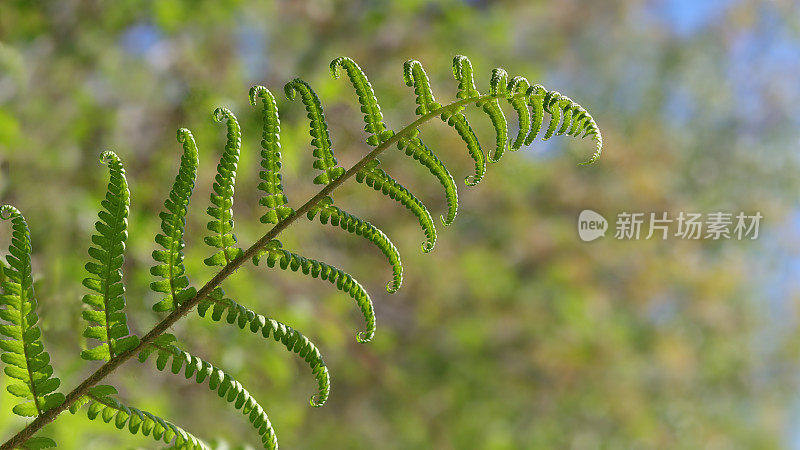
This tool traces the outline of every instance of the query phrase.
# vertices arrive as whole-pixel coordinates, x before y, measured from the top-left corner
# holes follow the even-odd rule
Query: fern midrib
[[[180,221],[177,213],[173,213],[173,233],[170,234],[170,247],[168,268],[170,291],[170,295],[172,296],[173,304],[177,304],[176,297],[176,290],[174,282],[174,262],[177,252],[175,249],[175,243],[180,241],[180,237],[176,240],[175,233],[181,234],[177,230],[181,229],[177,226]]]
[[[227,250],[228,248],[223,242],[222,247],[222,249],[221,249],[227,266],[231,261],[229,258]],[[222,243],[223,241],[224,243],[224,233],[219,232],[219,235]]]
[[[28,375],[30,383],[30,390],[37,413],[37,417],[41,417],[42,413],[38,400],[39,397],[36,392],[34,379],[34,375],[30,367],[30,360],[28,355],[27,344],[24,338],[25,332],[28,328],[27,323],[27,314],[24,314],[24,306],[29,300],[25,295],[29,290],[24,288],[24,280],[21,270],[20,272],[20,303],[19,307],[20,321],[20,339],[22,342],[22,350],[26,365],[26,371]],[[32,285],[32,280],[29,281]]]
[[[222,208],[220,208],[220,217],[218,220],[219,228],[218,235],[220,239],[220,248],[223,254],[226,265],[230,264],[231,260],[229,258],[227,251],[229,247],[225,243],[225,234],[223,231],[224,222],[223,217]],[[222,198],[222,196],[219,197]]]
[[[219,229],[218,234],[220,238],[220,245],[226,265],[231,263],[227,251],[229,247],[225,244],[225,240],[224,238],[225,232],[223,232],[224,226],[224,212],[230,212],[232,217],[232,212],[233,198],[231,198],[231,207],[223,212],[223,208],[219,208],[220,212],[220,218],[218,219],[219,225]],[[233,124],[236,124],[229,119],[228,119],[228,133],[230,134],[232,129],[235,129],[234,134],[238,134],[241,140],[241,131],[239,127]],[[222,174],[220,168],[227,170],[229,169],[223,166],[223,162],[226,155],[223,155],[218,167],[217,172]],[[233,182],[230,177],[225,177],[224,182],[225,180],[227,186],[233,188]],[[230,140],[226,146],[225,153],[227,153],[230,144]],[[222,199],[225,197],[217,191],[217,195]],[[219,185],[221,191],[225,188],[221,185]],[[235,174],[235,166],[233,171]]]
[[[0,446],[0,450],[10,450],[23,444],[45,425],[51,422],[61,413],[87,393],[89,389],[105,378],[124,362],[131,358],[165,332],[177,321],[188,314],[200,301],[208,297],[211,292],[246,261],[250,259],[269,244],[273,239],[300,217],[305,215],[343,183],[357,173],[382,152],[397,142],[403,137],[412,133],[423,124],[439,115],[466,105],[491,98],[505,98],[505,96],[485,94],[474,98],[462,99],[428,112],[377,146],[349,169],[341,176],[331,181],[292,214],[281,220],[276,224],[263,236],[240,255],[224,267],[191,298],[177,306],[170,314],[159,322],[144,336],[140,339],[139,344],[115,356],[94,372],[69,393],[62,404],[46,411]],[[526,94],[515,94],[512,98],[520,97]],[[170,265],[170,276],[172,273],[172,265]],[[172,277],[169,284],[172,286]]]
[[[110,285],[109,281],[110,277],[112,256],[111,255],[111,246],[109,246],[109,251],[107,251],[107,255],[105,267],[105,275],[104,302],[105,306],[104,309],[105,323],[106,339],[109,351],[109,358],[113,358],[115,354],[113,349],[112,340],[110,336],[110,326],[109,299]],[[122,221],[119,219],[119,215],[124,207],[124,201],[119,201],[117,203],[116,214],[112,216],[117,219],[112,230],[112,236],[116,234],[118,231]]]

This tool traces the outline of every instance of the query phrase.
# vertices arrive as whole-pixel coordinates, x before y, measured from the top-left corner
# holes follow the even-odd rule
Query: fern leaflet
[[[272,268],[277,265],[283,270],[290,270],[294,272],[301,270],[303,274],[329,281],[339,290],[346,293],[355,300],[364,317],[366,324],[365,330],[357,333],[357,341],[361,343],[369,342],[375,334],[375,317],[373,304],[369,295],[360,283],[354,279],[351,275],[336,267],[325,263],[298,255],[282,248],[280,241],[274,240],[253,257],[254,264],[258,265],[261,259],[266,256],[268,266]]]
[[[452,223],[456,217],[458,206],[458,196],[455,181],[447,168],[427,145],[417,136],[418,132],[413,134],[410,138],[403,137],[398,141],[397,148],[402,151],[407,155],[418,161],[430,171],[439,181],[444,188],[448,207],[447,217],[439,216],[444,225],[448,225]]]
[[[99,221],[94,225],[98,233],[92,236],[94,246],[90,247],[88,253],[95,262],[88,262],[85,267],[90,276],[83,280],[83,284],[95,293],[85,295],[82,302],[90,307],[81,314],[88,324],[83,337],[99,340],[101,344],[81,352],[82,358],[89,360],[107,360],[139,344],[139,337],[130,334],[124,309],[125,305],[124,293],[125,289],[122,280],[122,269],[127,232],[127,221],[130,203],[130,195],[122,163],[115,153],[108,151],[101,154],[101,160],[108,164],[110,176],[106,198],[101,202],[102,210],[98,213]]]
[[[360,67],[351,59],[347,57],[340,57],[333,60],[330,65],[331,74],[335,78],[339,78],[338,68],[343,67],[347,73],[350,80],[356,91],[362,112],[364,113],[365,131],[370,134],[366,142],[372,146],[376,146],[395,134],[389,129],[383,121],[383,116],[374,91],[366,76]]]
[[[528,107],[527,98],[523,96],[519,96],[519,94],[524,94],[528,91],[530,84],[526,78],[520,76],[516,76],[508,83],[507,90],[508,100],[514,110],[518,113],[519,129],[517,136],[511,145],[512,152],[517,150],[524,144],[526,133],[531,127],[531,113]]]
[[[548,91],[543,98],[543,103],[544,111],[550,114],[551,116],[549,123],[542,140],[548,140],[553,136],[559,123],[560,123],[562,115],[562,108],[557,107],[561,98],[561,94],[556,91]],[[552,107],[556,105],[556,109]]]
[[[171,311],[179,304],[195,295],[196,291],[189,283],[183,261],[185,218],[191,194],[194,187],[199,161],[198,151],[192,135],[188,129],[183,128],[177,131],[177,140],[183,144],[183,153],[178,173],[172,188],[167,199],[164,203],[166,210],[160,213],[162,233],[156,234],[155,241],[165,250],[155,250],[152,255],[155,261],[161,263],[150,268],[151,275],[163,279],[150,284],[153,291],[166,294],[166,297],[153,306],[153,311]]]
[[[246,416],[258,433],[266,449],[274,450],[278,448],[277,437],[264,410],[246,389],[235,379],[223,370],[200,358],[186,352],[175,345],[176,339],[172,334],[164,334],[139,354],[139,361],[145,363],[152,353],[157,354],[156,361],[156,366],[159,371],[163,371],[171,359],[170,371],[177,375],[183,370],[186,380],[195,377],[195,381],[199,384],[207,383],[208,388],[214,391]]]
[[[212,206],[208,207],[207,212],[212,219],[206,226],[213,234],[204,238],[206,244],[217,250],[212,256],[204,260],[205,265],[223,267],[242,254],[242,250],[236,246],[236,239],[232,232],[234,225],[232,208],[236,174],[241,146],[241,131],[237,120],[231,111],[225,108],[217,108],[214,112],[214,121],[219,122],[227,119],[227,143],[217,168],[217,173],[210,198]]]
[[[312,210],[307,215],[309,220],[319,219],[322,224],[328,224],[338,226],[347,231],[363,237],[369,240],[382,251],[392,266],[393,272],[393,280],[387,284],[386,288],[389,293],[397,292],[402,283],[403,269],[399,253],[395,246],[383,232],[372,224],[357,217],[333,205],[333,199],[329,197],[322,201]]]
[[[383,194],[400,203],[404,206],[416,216],[426,236],[427,240],[422,245],[423,252],[430,252],[434,247],[436,240],[436,229],[432,218],[424,204],[420,201],[404,187],[379,167],[379,161],[373,160],[356,174],[356,182],[363,183],[377,191],[381,191]]]
[[[280,137],[280,123],[276,101],[271,92],[263,86],[253,86],[250,91],[250,102],[255,107],[257,103],[257,97],[261,98],[263,106],[262,113],[263,126],[261,158],[261,166],[263,170],[258,173],[261,180],[257,188],[264,192],[264,196],[260,200],[260,204],[269,209],[260,219],[262,223],[275,224],[294,213],[293,208],[286,206],[288,200],[283,191],[281,170]]]
[[[308,83],[298,78],[286,84],[284,89],[288,98],[292,100],[299,94],[307,112],[307,116],[310,120],[310,132],[312,139],[311,143],[315,148],[312,154],[317,158],[313,165],[315,169],[320,169],[323,173],[314,178],[314,183],[324,185],[329,183],[344,174],[344,168],[338,166],[338,162],[334,156],[327,126],[320,100]]]
[[[326,402],[330,391],[330,376],[326,365],[317,347],[306,337],[298,331],[289,326],[275,320],[256,313],[248,308],[224,296],[220,289],[215,289],[208,298],[198,304],[198,314],[204,318],[211,309],[210,317],[213,321],[220,322],[224,315],[226,323],[238,325],[242,330],[248,327],[252,333],[261,333],[264,338],[269,338],[271,333],[274,340],[283,344],[286,348],[304,359],[309,365],[317,381],[318,387],[318,393],[312,396],[310,400],[311,406],[320,407]]]
[[[490,92],[491,96],[485,100],[477,103],[490,118],[492,124],[496,132],[496,148],[494,154],[489,157],[489,161],[494,163],[498,162],[506,150],[508,143],[508,128],[507,121],[499,103],[498,97],[507,97],[507,72],[499,67],[493,70],[490,83]],[[465,56],[466,63],[469,63]]]
[[[80,408],[88,405],[87,416],[91,421],[99,417],[106,423],[113,423],[115,427],[121,430],[127,427],[128,431],[133,435],[140,434],[147,437],[152,434],[152,438],[157,441],[162,441],[168,444],[173,443],[174,447],[187,450],[201,449],[210,450],[208,446],[199,439],[177,426],[149,412],[132,407],[126,406],[111,396],[119,393],[112,385],[97,385],[89,389],[88,393],[70,407],[70,412],[76,414]]]
[[[22,383],[12,383],[7,386],[7,392],[24,400],[11,408],[15,414],[25,417],[39,416],[44,412],[60,405],[65,399],[63,394],[55,392],[60,384],[60,378],[54,377],[49,354],[45,351],[41,338],[41,331],[38,326],[37,303],[34,294],[32,274],[30,232],[26,221],[20,212],[12,206],[6,204],[0,208],[0,219],[11,220],[11,242],[6,259],[9,267],[3,267],[4,277],[0,299],[0,316],[6,323],[0,325],[0,334],[5,338],[0,340],[1,359],[6,365],[4,371],[7,376]]]

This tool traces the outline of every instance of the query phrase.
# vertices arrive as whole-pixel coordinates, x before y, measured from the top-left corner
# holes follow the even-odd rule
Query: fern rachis
[[[296,209],[289,208],[280,181],[279,124],[273,96],[265,87],[253,87],[249,98],[255,106],[257,95],[263,99],[265,124],[259,189],[266,193],[260,204],[270,209],[261,220],[273,226],[245,251],[238,248],[233,234],[232,203],[239,147],[239,126],[230,110],[218,109],[214,118],[228,121],[228,142],[221,158],[211,200],[208,244],[216,251],[205,263],[221,269],[198,290],[190,285],[183,262],[183,240],[186,214],[197,171],[198,152],[190,131],[181,128],[177,135],[184,148],[179,172],[161,215],[162,231],[155,240],[163,249],[152,253],[157,263],[150,272],[160,279],[152,283],[152,289],[167,296],[153,308],[167,315],[142,337],[123,336],[124,311],[117,296],[111,295],[111,283],[116,283],[119,261],[116,251],[125,246],[120,228],[125,215],[119,205],[105,204],[97,230],[107,238],[106,246],[89,254],[99,261],[86,268],[102,280],[88,283],[103,296],[102,302],[92,296],[87,303],[98,310],[88,317],[106,327],[105,335],[92,330],[91,337],[105,337],[109,350],[87,355],[108,361],[65,396],[55,391],[59,384],[50,366],[45,353],[39,338],[30,278],[30,243],[22,215],[11,207],[3,207],[0,216],[13,219],[15,229],[8,259],[12,267],[3,269],[3,305],[0,317],[11,325],[3,325],[0,331],[10,339],[0,341],[7,370],[26,366],[28,371],[12,370],[28,387],[13,388],[19,396],[32,398],[34,408],[27,407],[14,411],[37,417],[0,448],[43,448],[53,441],[33,435],[67,409],[90,403],[90,419],[102,413],[103,420],[136,432],[146,423],[145,435],[151,431],[183,448],[203,448],[202,441],[160,418],[125,405],[111,397],[117,390],[98,383],[136,354],[143,361],[153,352],[158,353],[157,367],[162,370],[171,357],[173,373],[185,365],[186,377],[194,374],[245,413],[259,433],[265,448],[277,448],[277,442],[264,412],[247,391],[223,370],[174,346],[174,338],[165,331],[196,307],[202,316],[211,307],[214,321],[227,309],[227,321],[272,336],[307,360],[319,382],[320,392],[312,404],[319,406],[328,396],[328,374],[316,346],[295,331],[225,298],[220,285],[243,263],[266,255],[269,264],[329,280],[356,300],[367,321],[367,330],[357,338],[367,342],[374,331],[374,317],[368,294],[348,272],[282,249],[276,238],[300,217],[322,217],[322,208],[332,207],[332,193],[349,178],[366,180],[393,198],[400,196],[415,212],[428,237],[424,250],[432,249],[436,231],[423,204],[379,166],[377,158],[386,148],[417,146],[408,153],[434,173],[446,191],[449,205],[447,224],[455,217],[456,196],[449,173],[434,152],[418,140],[419,126],[437,117],[453,126],[466,142],[477,171],[467,184],[476,184],[484,174],[486,161],[462,110],[471,103],[484,108],[497,132],[497,147],[489,161],[499,160],[507,143],[507,122],[498,105],[501,98],[509,102],[529,129],[519,131],[513,149],[525,134],[525,144],[537,136],[546,112],[552,116],[544,138],[562,134],[592,136],[598,144],[590,163],[600,156],[603,141],[596,124],[584,109],[568,98],[537,85],[530,87],[515,77],[507,87],[505,72],[494,72],[490,94],[481,94],[474,85],[471,63],[464,56],[455,57],[453,69],[460,88],[458,100],[444,106],[436,103],[419,62],[406,63],[404,79],[416,92],[419,118],[395,133],[384,124],[375,94],[362,71],[350,58],[337,58],[331,65],[334,77],[338,67],[344,67],[359,96],[372,149],[348,170],[337,166],[320,101],[307,82],[297,79],[285,86],[290,99],[299,93],[308,113],[316,168],[323,171],[314,180],[323,187],[317,194]],[[402,271],[396,249],[378,228],[339,209],[327,211],[348,222],[342,228],[368,238],[383,251],[393,265],[394,288],[400,286]],[[112,200],[124,200],[118,175],[108,187]],[[528,117],[520,110],[523,106],[534,109]],[[209,379],[196,370],[212,375]]]

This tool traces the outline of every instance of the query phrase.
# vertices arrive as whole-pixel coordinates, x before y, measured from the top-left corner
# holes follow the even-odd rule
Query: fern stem
[[[10,450],[20,447],[38,431],[53,420],[78,400],[86,395],[90,389],[114,371],[122,364],[150,345],[180,319],[186,315],[246,261],[250,260],[296,220],[304,216],[326,198],[345,181],[354,176],[381,153],[395,144],[402,138],[412,134],[419,126],[440,115],[457,110],[466,105],[504,96],[485,94],[477,97],[463,99],[430,111],[378,145],[342,175],[324,186],[320,191],[290,215],[277,223],[263,236],[238,257],[228,263],[191,298],[181,303],[166,317],[154,326],[140,341],[138,345],[114,356],[84,380],[68,394],[62,404],[39,414],[32,422],[0,446],[0,450]],[[511,98],[524,97],[525,93],[517,93]]]

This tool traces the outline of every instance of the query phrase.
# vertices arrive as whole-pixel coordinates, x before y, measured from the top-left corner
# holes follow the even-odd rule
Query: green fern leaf
[[[407,155],[418,161],[430,171],[439,181],[444,188],[448,207],[447,217],[439,216],[444,225],[448,225],[452,223],[456,217],[458,206],[458,196],[455,181],[447,168],[432,151],[423,142],[417,135],[418,131],[409,138],[403,137],[399,141],[396,147]]]
[[[287,96],[290,100],[294,100],[298,92],[307,112],[307,116],[310,120],[310,134],[312,138],[311,144],[315,148],[313,154],[317,158],[312,166],[324,172],[313,179],[314,183],[324,185],[328,184],[345,173],[345,169],[339,166],[333,152],[327,125],[319,98],[307,82],[298,78],[286,84],[284,89]]]
[[[504,114],[500,106],[498,97],[506,98],[508,96],[507,89],[507,82],[508,76],[506,71],[500,68],[497,68],[493,70],[490,82],[490,93],[493,97],[477,103],[489,117],[496,132],[496,148],[494,154],[489,157],[489,161],[494,163],[498,162],[504,153],[508,145],[508,124]]]
[[[532,116],[531,127],[524,142],[524,145],[530,145],[535,140],[539,133],[544,119],[544,107],[543,103],[547,90],[542,86],[538,84],[535,84],[528,89],[528,102],[532,109]]]
[[[573,107],[575,104],[571,99],[563,95],[558,101],[557,105],[563,112],[561,127],[556,131],[555,135],[562,135],[570,129],[572,125],[572,116],[574,112]]]
[[[475,174],[466,178],[465,183],[472,186],[477,184],[484,176],[486,169],[485,155],[475,134],[463,113],[459,110],[454,112],[445,112],[440,116],[443,121],[455,129],[467,146],[468,151],[475,164]],[[415,88],[417,107],[416,111],[418,115],[424,115],[443,107],[440,103],[436,102],[430,86],[429,79],[420,62],[415,60],[408,60],[404,65],[404,80],[407,85]]]
[[[217,168],[217,173],[210,198],[212,206],[208,207],[207,212],[212,219],[206,226],[213,234],[204,238],[206,244],[217,250],[212,256],[204,260],[205,265],[223,267],[238,257],[244,252],[236,246],[237,239],[232,232],[234,225],[232,208],[236,174],[241,146],[241,131],[237,120],[231,111],[225,108],[217,108],[214,112],[214,119],[217,123],[227,119],[227,143]]]
[[[442,107],[440,103],[436,102],[427,74],[419,61],[415,60],[409,60],[404,63],[403,79],[406,85],[415,89],[417,107],[416,114],[421,116],[429,113]]]
[[[121,430],[127,427],[128,431],[134,435],[152,436],[154,440],[169,444],[173,442],[174,448],[190,450],[196,449],[209,450],[208,446],[199,439],[178,426],[149,412],[125,405],[111,396],[119,393],[113,386],[105,385],[98,385],[89,389],[88,393],[73,405],[70,410],[74,415],[81,408],[88,405],[87,416],[91,421],[99,418],[106,423],[112,423],[116,428]]]
[[[100,344],[81,353],[82,358],[88,360],[107,360],[139,344],[138,336],[130,335],[124,310],[125,304],[124,294],[125,290],[122,280],[122,269],[127,233],[127,221],[130,203],[130,195],[122,163],[115,153],[108,151],[101,154],[101,160],[109,165],[110,177],[106,198],[101,202],[102,210],[98,213],[99,219],[95,226],[98,233],[92,236],[93,246],[89,248],[89,255],[95,261],[87,263],[85,267],[90,276],[83,280],[83,285],[94,292],[83,297],[83,303],[90,307],[81,314],[89,324],[83,333],[84,337],[99,340]]]
[[[430,252],[434,247],[436,240],[436,229],[432,218],[424,204],[420,201],[404,187],[379,167],[380,162],[373,160],[356,174],[356,182],[363,183],[377,191],[381,191],[383,194],[400,203],[404,206],[416,216],[426,236],[427,240],[422,245],[423,252]]]
[[[453,127],[466,144],[470,155],[474,161],[475,167],[475,174],[465,178],[465,183],[470,186],[477,185],[482,179],[485,174],[486,168],[486,157],[474,132],[463,113],[459,112],[451,114],[442,114],[442,117],[449,126]]]
[[[253,257],[254,264],[258,265],[261,259],[266,256],[267,264],[270,268],[277,266],[284,270],[290,270],[294,272],[301,270],[303,274],[329,281],[339,290],[346,293],[355,300],[364,317],[366,324],[365,330],[357,333],[357,341],[363,343],[370,341],[374,335],[375,329],[375,317],[373,303],[363,286],[349,274],[334,266],[298,255],[282,248],[281,241],[274,240]]]
[[[189,281],[185,273],[183,248],[184,242],[185,218],[191,194],[194,187],[199,161],[198,151],[192,135],[188,129],[183,128],[177,131],[177,140],[183,144],[183,153],[179,170],[168,198],[164,203],[166,210],[160,213],[162,233],[157,234],[155,240],[165,250],[157,250],[153,251],[153,257],[158,264],[152,267],[150,271],[152,275],[163,279],[150,284],[153,291],[166,294],[165,298],[153,306],[154,311],[171,311],[184,301],[194,296],[196,292],[195,288],[189,286]]]
[[[526,78],[519,76],[515,76],[508,84],[507,89],[509,102],[518,115],[519,129],[517,136],[511,145],[511,151],[517,151],[524,143],[527,131],[531,128],[531,113],[528,107],[527,96],[521,96],[518,94],[526,94],[531,85]]]
[[[551,115],[550,121],[543,137],[542,140],[548,140],[555,134],[557,127],[561,121],[562,115],[563,114],[562,110],[558,105],[559,101],[562,97],[560,93],[556,91],[548,91],[543,98],[543,103],[544,111]],[[553,106],[557,106],[554,109]]]
[[[247,390],[234,378],[223,370],[212,364],[179,348],[175,343],[175,337],[169,334],[164,334],[139,355],[140,362],[144,363],[152,353],[157,354],[156,361],[156,366],[159,371],[163,371],[171,360],[170,371],[177,375],[183,370],[186,380],[194,377],[198,384],[206,384],[210,390],[214,391],[246,416],[257,431],[265,448],[273,450],[278,448],[277,437],[263,408]]]
[[[334,205],[331,196],[317,203],[319,204],[306,215],[310,221],[318,217],[321,223],[340,227],[349,232],[363,237],[369,240],[382,251],[392,266],[393,272],[393,280],[387,284],[386,288],[389,293],[394,293],[399,289],[402,283],[403,269],[398,250],[385,234],[379,229],[370,223],[342,210]]]
[[[362,69],[351,59],[347,57],[340,57],[333,60],[330,65],[330,70],[332,75],[335,79],[339,78],[339,67],[344,68],[354,88],[355,88],[362,112],[364,113],[365,131],[370,134],[366,141],[370,146],[376,146],[393,136],[394,132],[388,128],[384,122],[380,107],[373,89]]]
[[[475,86],[473,68],[471,62],[466,56],[460,55],[455,55],[453,62],[453,72],[455,79],[459,82],[458,87],[459,91],[456,96],[461,99],[477,98],[481,95]]]
[[[330,390],[330,376],[326,365],[317,347],[306,337],[295,329],[275,320],[256,313],[248,308],[230,299],[225,297],[221,289],[215,289],[208,298],[198,304],[198,314],[202,317],[206,317],[211,310],[210,318],[218,322],[223,319],[230,324],[235,324],[242,329],[248,328],[253,333],[260,334],[267,339],[271,336],[276,342],[280,342],[288,350],[303,358],[309,365],[318,385],[318,393],[311,396],[310,402],[313,407],[320,407],[327,401]]]
[[[6,258],[9,267],[3,267],[4,277],[0,299],[0,305],[5,306],[0,311],[0,317],[5,323],[0,325],[0,335],[5,338],[0,340],[1,359],[6,365],[4,371],[9,377],[22,383],[13,382],[7,386],[8,392],[24,400],[11,408],[15,414],[26,417],[38,416],[44,412],[60,405],[65,399],[63,394],[55,392],[60,384],[59,378],[54,377],[49,354],[44,350],[36,311],[37,303],[34,295],[31,260],[31,245],[29,228],[24,218],[17,209],[9,205],[5,205],[0,208],[0,219],[6,220],[10,219],[12,228],[9,254]]]
[[[250,91],[250,102],[255,107],[257,103],[257,97],[261,98],[263,106],[262,112],[263,118],[263,133],[261,143],[262,148],[261,155],[261,165],[263,169],[258,173],[261,180],[257,188],[264,192],[264,196],[260,200],[260,204],[269,209],[260,219],[262,223],[276,224],[294,213],[293,209],[287,206],[288,200],[283,191],[281,170],[280,137],[280,123],[276,101],[272,93],[266,88],[262,86],[253,86]]]

